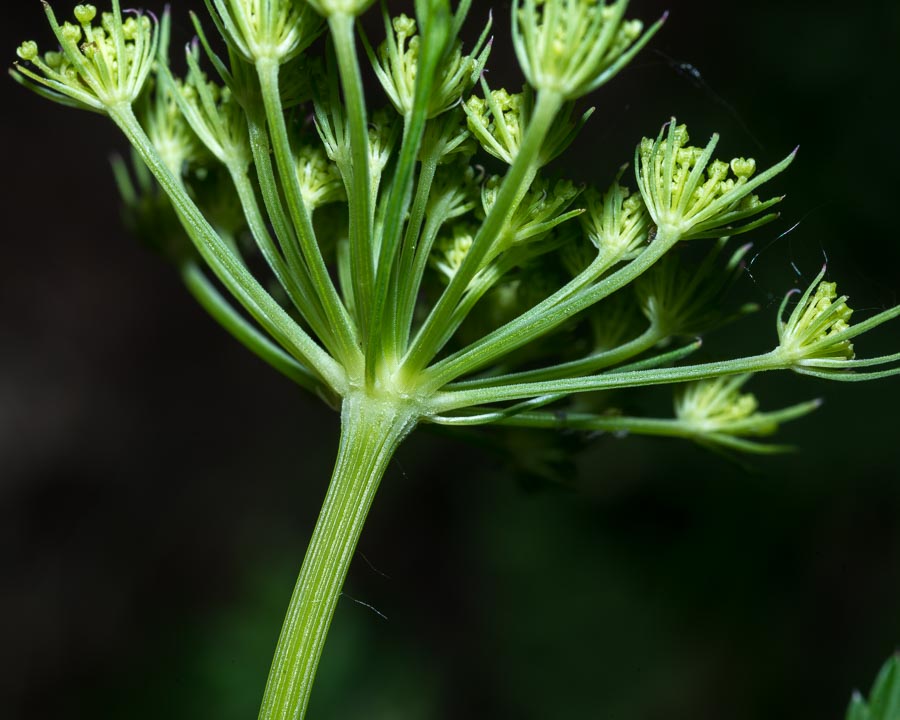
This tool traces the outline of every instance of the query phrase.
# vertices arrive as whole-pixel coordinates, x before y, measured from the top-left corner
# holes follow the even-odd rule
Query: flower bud
[[[17,48],[17,56],[21,59],[27,61],[33,61],[38,55],[38,46],[36,42],[32,41],[25,41]]]
[[[751,230],[776,218],[776,213],[761,214],[784,198],[777,197],[762,202],[751,192],[757,187],[785,169],[793,161],[796,151],[760,175],[754,175],[756,164],[753,159],[737,158],[728,163],[711,157],[719,140],[715,134],[705,148],[688,146],[689,136],[685,125],[678,125],[674,118],[660,130],[656,141],[644,137],[636,151],[635,163],[638,185],[651,216],[659,231],[670,239],[686,239],[730,236]]]
[[[102,14],[100,26],[90,24],[96,20],[97,10],[93,5],[77,5],[74,12],[77,24],[68,21],[59,24],[50,6],[45,3],[46,16],[60,45],[60,52],[48,53],[42,62],[37,53],[37,45],[25,42],[18,50],[20,58],[32,62],[34,68],[19,66],[13,73],[14,79],[63,104],[104,113],[119,105],[133,103],[141,94],[154,62],[158,40],[157,21],[145,15],[123,19],[119,0],[112,0],[113,10]]]
[[[219,16],[219,24],[229,45],[249,62],[254,63],[261,60],[272,60],[283,64],[296,57],[311,44],[323,29],[322,19],[313,10],[312,3],[302,0],[210,0]]]
[[[76,5],[73,11],[74,16],[79,23],[83,25],[90,24],[95,18],[97,13],[97,9],[94,5],[86,4],[79,4],[81,5]]]
[[[619,72],[658,30],[665,18],[661,19],[642,35],[643,25],[639,20],[623,20],[629,0],[617,0],[609,4],[604,0],[515,0],[513,6],[513,40],[519,62],[528,81],[535,89],[556,92],[568,100],[574,100],[594,90]]]

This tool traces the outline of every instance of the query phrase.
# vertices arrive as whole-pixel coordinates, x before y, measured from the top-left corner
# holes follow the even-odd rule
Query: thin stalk
[[[607,276],[595,284],[584,287],[560,297],[572,283],[513,320],[468,346],[442,360],[426,370],[423,390],[434,391],[461,376],[472,372],[526,344],[551,330],[572,316],[629,284],[651,267],[679,240],[677,236],[670,237],[660,233],[656,238],[639,256],[619,270]]]
[[[353,282],[353,293],[358,322],[364,347],[369,330],[368,326],[374,289],[373,204],[370,186],[368,120],[361,74],[356,47],[353,17],[342,13],[336,13],[329,16],[328,21],[338,66],[349,128],[350,154],[352,173],[348,195],[350,254]]]
[[[180,269],[182,279],[190,293],[205,310],[232,336],[261,359],[283,375],[303,387],[317,393],[322,389],[320,382],[310,370],[299,363],[260,332],[233,308],[196,264],[188,261]]]
[[[330,353],[335,353],[337,349],[334,337],[322,316],[321,307],[315,294],[310,294],[311,289],[309,276],[304,267],[299,272],[286,266],[284,258],[272,239],[258,204],[255,191],[246,172],[239,170],[231,170],[231,176],[236,189],[251,233],[267,264],[293,304],[323,343]]]
[[[291,599],[276,649],[259,715],[259,720],[300,720],[304,717],[324,644],[346,575],[368,512],[385,470],[397,447],[414,426],[416,417],[413,409],[360,394],[350,394],[344,399],[341,414],[341,437],[336,466]]]
[[[400,248],[400,239],[411,198],[413,179],[418,152],[425,125],[425,109],[415,113],[405,122],[400,152],[385,210],[382,237],[379,247],[379,256],[375,272],[375,280],[367,352],[367,372],[372,378],[386,346],[394,357],[399,350],[394,342],[395,332],[391,325],[396,325],[395,298],[401,295],[402,291],[395,282],[402,285],[409,280],[396,273],[396,257]],[[386,320],[389,325],[387,334],[384,329]]]
[[[410,281],[409,294],[403,301],[403,313],[398,320],[401,330],[406,334],[401,345],[407,353],[409,349],[409,339],[412,332],[418,295],[422,285],[433,246],[446,221],[447,209],[450,205],[450,200],[444,198],[431,212],[427,212],[423,228],[414,249],[414,255],[411,269],[409,273]]]
[[[545,395],[564,394],[693,381],[741,373],[754,373],[791,367],[793,362],[779,347],[768,353],[750,357],[678,367],[624,372],[611,372],[595,376],[496,386],[467,390],[449,391],[436,394],[429,403],[432,414],[438,414],[462,408],[523,399]]]
[[[378,247],[372,310],[367,350],[367,374],[373,379],[380,356],[387,348],[392,358],[396,358],[400,351],[394,330],[397,324],[397,298],[404,295],[409,278],[398,271],[397,263],[402,251],[401,239],[412,196],[415,170],[426,126],[432,88],[447,44],[445,23],[449,20],[448,5],[434,7],[423,20],[412,108],[405,118],[401,146],[393,176],[392,186],[387,198],[381,241]]]
[[[410,212],[410,216],[402,248],[398,274],[404,280],[395,298],[394,319],[394,349],[400,352],[405,352],[407,345],[416,301],[420,288],[420,282],[417,276],[412,273],[413,264],[426,212],[429,197],[438,165],[439,148],[430,148],[420,168],[415,197]]]
[[[302,197],[281,101],[279,83],[279,64],[273,60],[257,60],[256,67],[270,131],[276,164],[280,175],[289,213],[300,242],[300,247],[316,291],[325,313],[334,330],[341,349],[339,358],[347,368],[353,368],[360,363],[362,358],[356,339],[356,328],[340,298],[329,273],[315,236],[311,218]],[[290,253],[286,252],[287,260],[291,261]]]
[[[403,363],[405,371],[412,375],[421,372],[438,351],[441,335],[485,256],[490,250],[506,222],[534,178],[539,166],[539,156],[544,141],[563,103],[563,98],[557,93],[542,90],[538,94],[532,117],[515,160],[504,178],[495,202],[478,232],[463,263],[429,315],[416,337]]]
[[[125,135],[168,196],[194,246],[222,283],[264,329],[299,361],[310,366],[336,391],[341,392],[346,384],[346,375],[342,367],[303,330],[265,290],[221,239],[159,156],[128,104],[123,104],[110,109],[109,115]]]
[[[652,323],[642,334],[614,348],[594,352],[579,359],[546,367],[484,378],[465,380],[450,385],[447,389],[471,389],[493,385],[553,380],[567,377],[582,376],[622,363],[650,349],[666,336]]]

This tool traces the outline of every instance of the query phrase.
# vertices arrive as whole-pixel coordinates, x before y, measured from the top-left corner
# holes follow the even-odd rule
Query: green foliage
[[[897,720],[900,716],[900,655],[893,655],[882,667],[872,687],[867,702],[859,692],[854,693],[847,711],[846,720]]]

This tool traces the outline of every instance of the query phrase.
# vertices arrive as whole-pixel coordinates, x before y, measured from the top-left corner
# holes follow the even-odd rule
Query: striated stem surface
[[[305,715],[322,650],[350,563],[372,502],[386,468],[399,444],[415,425],[416,415],[410,408],[401,406],[398,402],[373,398],[360,392],[348,395],[343,402],[341,414],[341,438],[335,469],[288,608],[275,653],[259,715],[260,720],[298,720]]]

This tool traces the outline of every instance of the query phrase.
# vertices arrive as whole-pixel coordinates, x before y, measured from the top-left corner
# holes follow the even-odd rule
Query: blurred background
[[[900,379],[867,385],[825,384],[796,376],[756,378],[751,387],[768,409],[820,395],[828,400],[818,413],[784,429],[781,439],[800,448],[794,455],[736,462],[685,443],[601,436],[418,431],[409,439],[388,471],[349,577],[323,659],[311,719],[614,718],[623,720],[841,718],[853,688],[867,690],[880,664],[900,643]],[[123,231],[107,157],[122,145],[109,121],[48,104],[8,81],[0,83],[5,188],[0,310],[0,703],[6,718],[143,718],[241,720],[255,716],[281,620],[327,481],[337,443],[338,417],[233,343],[187,296],[172,270]],[[590,99],[599,109],[558,173],[606,186],[638,141],[674,114],[701,144],[717,129],[722,156],[753,155],[766,167],[800,144],[798,159],[770,192],[787,192],[781,220],[753,234],[755,262],[739,290],[763,309],[733,330],[709,337],[707,357],[772,347],[777,302],[786,290],[809,283],[824,263],[861,318],[898,302],[897,171],[900,158],[895,109],[900,49],[900,6],[890,0],[717,3],[633,1],[631,14],[649,20],[670,9],[669,23],[631,67]],[[497,21],[491,85],[519,85],[508,34],[509,3],[475,0],[469,38],[492,6]],[[10,62],[23,38],[51,43],[37,0],[3,7],[2,46]],[[898,349],[897,325],[856,345],[864,356]],[[177,37],[190,37],[187,10],[203,3],[178,1],[173,10]],[[667,389],[646,393],[647,407],[668,407]]]

